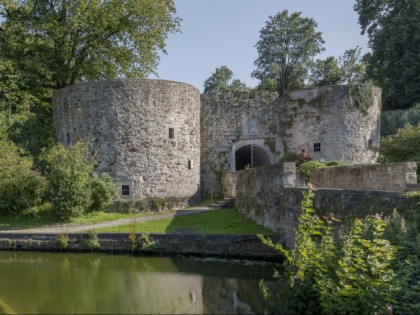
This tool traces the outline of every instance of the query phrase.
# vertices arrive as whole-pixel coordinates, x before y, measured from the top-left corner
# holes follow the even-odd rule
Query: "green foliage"
[[[91,195],[91,203],[90,210],[96,211],[101,210],[105,210],[108,206],[112,204],[114,200],[118,197],[118,186],[116,182],[112,179],[110,175],[106,173],[101,173],[99,176],[97,173],[93,173],[90,179]]]
[[[322,218],[315,215],[313,208],[313,193],[309,191],[304,194],[301,214],[298,227],[295,231],[295,248],[291,250],[285,248],[280,244],[275,244],[269,239],[260,236],[263,243],[280,251],[285,256],[284,270],[282,274],[277,273],[279,287],[276,296],[271,295],[271,306],[276,313],[319,314],[376,313],[387,312],[388,305],[392,302],[398,287],[392,267],[396,249],[390,242],[383,237],[386,225],[386,221],[379,215],[370,216],[364,219],[356,219],[348,232],[342,231],[336,239],[333,232],[334,217]],[[270,292],[266,291],[266,295],[270,297]]]
[[[348,95],[349,101],[351,105],[358,108],[365,116],[368,112],[369,107],[373,104],[372,85],[370,84],[348,84],[347,87],[348,91]]]
[[[310,161],[299,165],[298,168],[300,170],[304,173],[306,182],[307,184],[310,180],[310,173],[312,169],[319,169],[327,167],[328,166],[324,163],[317,161]]]
[[[39,205],[42,201],[46,186],[46,179],[33,169],[33,163],[31,158],[24,156],[24,152],[11,143],[6,141],[0,141],[0,213],[9,214],[17,214],[21,213],[27,209]]]
[[[400,162],[410,161],[417,162],[417,181],[420,182],[420,124],[416,126],[413,126],[407,123],[404,128],[399,129],[396,134],[388,136],[382,139],[380,145],[379,157],[378,161],[381,163]]]
[[[56,238],[58,244],[58,248],[61,250],[66,250],[68,248],[69,242],[69,238],[68,234],[62,233],[60,234],[58,234]]]
[[[313,86],[332,85],[339,84],[342,78],[341,71],[339,67],[338,62],[336,58],[331,56],[323,60],[317,59],[312,67],[311,72],[309,79],[311,85]]]
[[[374,84],[380,86],[383,91],[383,106],[385,110],[410,108],[420,99],[420,76],[418,75],[420,67],[420,60],[418,56],[420,48],[420,2],[416,0],[357,0],[354,9],[359,13],[359,23],[362,30],[362,34],[367,33],[372,51],[364,57],[367,63],[367,74],[372,79]]]
[[[420,125],[420,103],[408,110],[404,110],[382,111],[381,114],[381,136],[383,137],[391,135],[396,133],[398,129],[402,128],[408,123],[414,126]]]
[[[160,244],[159,243],[158,241],[154,240],[151,238],[149,233],[145,232],[140,234],[139,242],[140,246],[140,250],[146,250],[144,251],[151,250],[158,248]]]
[[[92,251],[100,248],[100,243],[96,232],[94,231],[96,230],[89,230],[87,234],[87,238],[84,243],[85,246]]]
[[[366,65],[364,61],[361,56],[361,48],[358,46],[355,47],[357,48],[346,50],[343,55],[339,57],[339,61],[341,76],[341,83],[346,84],[363,84],[366,80]]]
[[[262,83],[267,80],[276,81],[277,90],[281,96],[286,91],[304,86],[304,82],[307,77],[308,71],[312,63],[312,58],[323,50],[322,44],[324,43],[320,32],[316,32],[317,23],[311,18],[301,18],[301,13],[293,13],[289,15],[288,10],[277,13],[275,16],[270,16],[265,26],[260,32],[260,38],[256,45],[258,53],[258,57],[255,63],[257,68],[252,74],[253,77],[259,79]]]
[[[335,160],[327,162],[324,164],[328,167],[335,166],[344,166],[347,164],[342,160]]]
[[[218,94],[222,93],[231,92],[248,91],[249,89],[246,84],[237,79],[232,80],[234,76],[232,71],[226,66],[221,66],[220,68],[216,68],[215,72],[204,82],[204,94],[214,93]]]
[[[420,125],[414,126],[407,124],[403,128],[399,129],[396,134],[386,137],[381,140],[380,149],[380,153],[379,162],[384,163],[395,162],[412,161],[420,162]]]
[[[53,145],[53,133],[51,100],[54,90],[80,82],[121,77],[144,77],[155,72],[162,52],[165,53],[165,41],[169,33],[178,32],[180,20],[176,15],[176,10],[172,0],[112,0],[108,1],[96,0],[45,1],[31,0],[26,1],[14,0],[2,0],[0,7],[0,139],[9,139],[32,154],[36,160],[41,149]]]
[[[147,199],[149,200],[150,208],[153,211],[159,211],[163,209],[164,209],[166,203],[164,198],[158,197],[151,197]]]
[[[44,151],[42,158],[44,165],[44,172],[48,182],[48,198],[54,206],[54,211],[59,218],[68,221],[83,214],[91,205],[91,192],[90,175],[93,170],[94,164],[94,157],[90,152],[88,144],[79,141],[66,149],[62,144],[58,144],[48,151]]]
[[[125,1],[77,0],[65,1],[61,0],[52,2],[31,0],[26,1],[4,0],[0,6],[2,41],[0,48],[0,54],[17,65],[18,69],[29,75],[35,82],[60,88],[85,80],[91,81],[105,78],[126,77],[144,77],[154,71],[161,51],[165,52],[165,40],[168,33],[179,31],[179,18],[175,16],[176,10],[172,0],[129,0]]]

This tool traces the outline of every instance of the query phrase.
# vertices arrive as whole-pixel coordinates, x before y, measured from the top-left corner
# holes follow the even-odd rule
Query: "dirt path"
[[[39,228],[26,229],[12,230],[0,230],[0,235],[4,233],[11,234],[39,233],[41,234],[48,233],[75,233],[92,229],[96,229],[130,224],[132,223],[145,222],[149,221],[183,216],[218,210],[220,209],[216,209],[204,207],[199,207],[186,210],[180,210],[168,213],[157,214],[146,216],[142,216],[134,218],[121,219],[117,220],[93,224],[77,225],[71,225],[67,224],[59,225],[51,227]]]

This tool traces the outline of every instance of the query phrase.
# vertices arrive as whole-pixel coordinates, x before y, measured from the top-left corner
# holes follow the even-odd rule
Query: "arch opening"
[[[271,159],[269,155],[263,148],[253,145],[245,145],[237,150],[235,153],[235,170],[238,171],[243,170],[247,168],[254,168],[272,164],[271,163]]]

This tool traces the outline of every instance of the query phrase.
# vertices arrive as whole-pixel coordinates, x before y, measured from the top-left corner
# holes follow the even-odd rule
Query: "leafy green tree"
[[[257,69],[252,73],[252,77],[259,79],[262,82],[267,79],[276,81],[277,85],[277,90],[281,96],[286,91],[297,88],[303,87],[308,75],[309,68],[313,63],[313,57],[325,49],[321,46],[325,43],[322,38],[321,33],[316,31],[317,24],[313,19],[301,17],[301,13],[294,13],[290,14],[285,10],[270,17],[260,32],[260,38],[256,45],[258,53],[258,57],[255,63]]]
[[[345,50],[344,54],[337,59],[335,57],[331,56],[323,60],[317,60],[311,70],[310,78],[309,79],[310,85],[318,86],[323,85],[346,84],[355,84],[364,83],[366,80],[366,66],[361,56],[361,50],[358,46],[354,49]]]
[[[76,217],[83,215],[91,206],[91,187],[90,176],[93,170],[95,159],[89,149],[89,144],[80,141],[69,147],[65,148],[62,144],[58,144],[49,150],[44,150],[42,157],[45,176],[48,181],[48,199],[53,205],[55,214],[63,220],[68,221]]]
[[[346,50],[343,55],[339,57],[339,64],[341,75],[341,83],[346,84],[353,84],[364,83],[365,81],[366,66],[364,61],[362,60],[361,53],[361,48],[357,46],[356,48],[352,49]]]
[[[341,71],[339,67],[338,62],[336,58],[331,56],[323,60],[318,59],[316,60],[310,75],[309,81],[311,85],[316,86],[328,85],[332,85],[339,84],[342,78]]]
[[[359,23],[363,34],[367,33],[372,52],[363,57],[367,63],[367,73],[374,83],[383,89],[383,106],[384,110],[409,108],[420,100],[420,60],[419,56],[420,46],[420,2],[416,0],[357,0],[354,8],[359,15]]]
[[[48,146],[53,138],[51,99],[53,92],[57,89],[73,84],[86,81],[122,77],[144,77],[154,72],[159,61],[159,52],[165,52],[165,40],[170,33],[179,31],[180,19],[175,15],[176,11],[172,0],[6,0],[1,0],[0,5],[0,111],[7,111],[9,138],[36,155],[42,147]]]
[[[234,75],[231,69],[226,66],[221,66],[220,68],[216,68],[215,72],[204,82],[204,93],[208,94],[209,93],[223,93],[231,91],[246,91],[250,89],[242,82],[238,79],[233,79]]]
[[[0,141],[0,213],[11,214],[20,214],[27,209],[39,205],[42,201],[46,186],[46,179],[33,169],[33,163],[31,158],[25,156],[25,153],[10,142],[4,141]]]
[[[30,79],[38,79],[47,87],[58,89],[78,82],[125,76],[130,77],[144,77],[155,70],[159,59],[159,52],[164,50],[167,33],[179,31],[179,19],[175,15],[176,11],[172,0],[66,0],[4,0],[0,6],[0,15],[4,20],[1,25],[1,55],[7,59],[14,61],[20,70],[24,71],[27,75],[31,74]]]

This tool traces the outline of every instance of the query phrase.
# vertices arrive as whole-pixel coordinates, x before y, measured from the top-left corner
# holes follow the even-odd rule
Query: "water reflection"
[[[268,281],[273,273],[274,265],[267,263],[249,263],[242,261],[225,261],[206,259],[171,258],[153,257],[134,257],[122,255],[88,254],[65,254],[22,252],[0,252],[0,299],[17,313],[48,314],[78,313],[111,314],[121,313],[128,314],[201,314],[205,313],[222,314],[261,313],[265,307],[257,284],[262,277]]]

